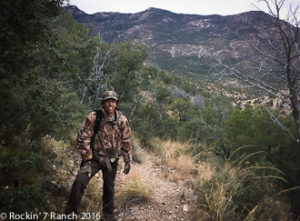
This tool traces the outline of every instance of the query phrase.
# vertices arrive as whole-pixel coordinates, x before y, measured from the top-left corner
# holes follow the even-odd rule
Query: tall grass
[[[276,182],[285,182],[284,175],[281,171],[276,168],[271,166],[259,165],[258,163],[250,162],[251,159],[261,154],[261,152],[242,154],[239,152],[248,147],[242,147],[233,153],[230,158],[218,167],[214,167],[214,173],[210,179],[204,180],[200,180],[197,191],[197,195],[199,207],[207,212],[207,216],[212,220],[221,221],[225,219],[232,220],[257,220],[259,210],[266,205],[266,199],[269,199],[277,190]],[[272,209],[269,204],[269,209]]]

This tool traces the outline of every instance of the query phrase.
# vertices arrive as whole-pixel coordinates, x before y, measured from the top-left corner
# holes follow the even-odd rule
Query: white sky
[[[243,12],[254,10],[258,10],[254,5],[258,6],[261,9],[267,11],[264,3],[258,1],[260,0],[69,0],[71,5],[76,5],[78,8],[87,13],[90,14],[98,12],[113,12],[130,13],[134,13],[146,10],[147,8],[152,7],[163,9],[176,13],[178,13],[208,15],[214,14],[225,15],[237,14]],[[300,5],[300,0],[285,0],[289,3],[296,4]]]

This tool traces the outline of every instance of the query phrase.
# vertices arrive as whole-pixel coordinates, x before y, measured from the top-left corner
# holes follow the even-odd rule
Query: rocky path
[[[191,188],[192,178],[176,181],[178,182],[172,182],[167,178],[169,173],[173,173],[175,172],[166,167],[156,164],[158,161],[157,157],[145,152],[141,164],[133,163],[130,173],[126,176],[120,172],[116,181],[116,186],[121,182],[126,182],[126,179],[132,179],[132,177],[138,177],[150,190],[150,201],[144,202],[133,199],[125,203],[119,210],[117,214],[118,220],[159,220],[191,220],[189,211],[190,212],[192,205],[195,201],[195,197]],[[116,199],[116,203],[118,203],[118,199]]]

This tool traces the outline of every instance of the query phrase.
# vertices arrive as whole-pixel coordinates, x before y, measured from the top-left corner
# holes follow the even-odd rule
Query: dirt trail
[[[159,159],[151,154],[146,152],[145,151],[141,165],[133,162],[131,172],[126,177],[123,173],[119,172],[116,182],[116,189],[119,183],[127,179],[130,179],[135,176],[139,178],[150,190],[150,200],[147,202],[142,202],[134,200],[128,202],[118,211],[117,216],[118,220],[171,220],[191,220],[189,213],[191,209],[192,205],[195,201],[195,197],[191,188],[192,178],[176,181],[178,182],[172,182],[167,178],[169,173],[173,173],[177,172],[164,166],[159,166]],[[116,197],[116,203],[118,203],[118,199]]]

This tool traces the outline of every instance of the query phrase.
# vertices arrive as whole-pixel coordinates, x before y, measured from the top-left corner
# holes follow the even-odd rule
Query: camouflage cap
[[[106,99],[111,99],[118,100],[118,97],[116,92],[112,91],[106,91],[105,93],[104,91],[104,96],[103,101],[108,100]]]

